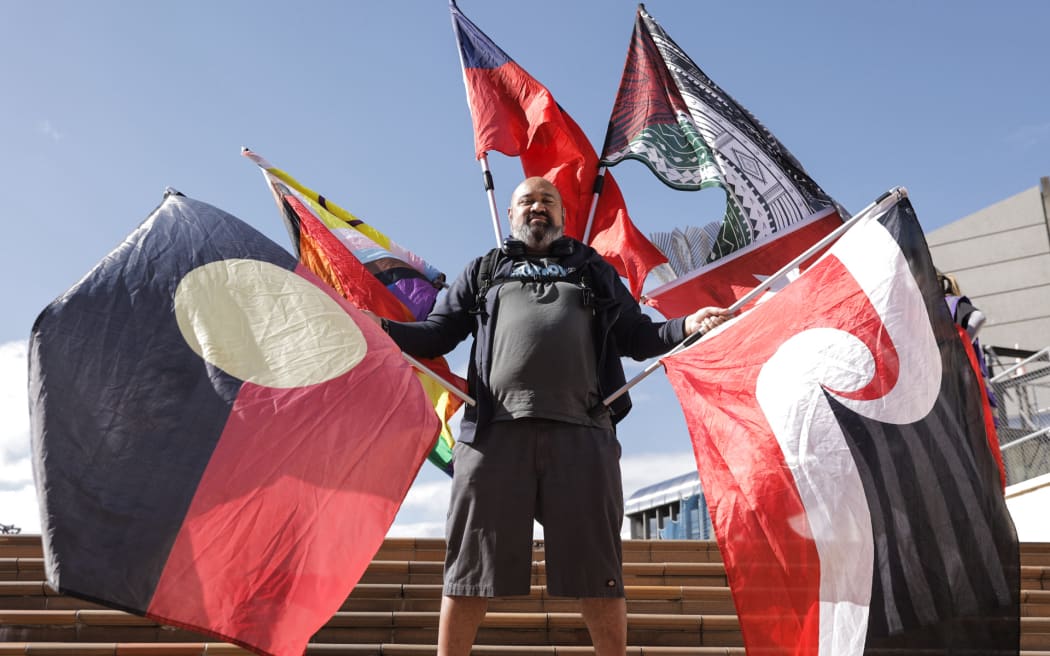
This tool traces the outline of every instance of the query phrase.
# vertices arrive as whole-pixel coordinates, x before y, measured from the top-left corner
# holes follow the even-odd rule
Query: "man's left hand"
[[[704,307],[691,314],[686,317],[685,326],[685,331],[688,336],[700,331],[705,333],[709,331],[728,320],[729,316],[727,308],[709,307]]]

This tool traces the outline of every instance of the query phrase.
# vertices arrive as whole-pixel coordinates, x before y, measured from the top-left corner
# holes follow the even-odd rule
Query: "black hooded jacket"
[[[474,335],[468,375],[469,392],[477,401],[476,407],[466,407],[458,440],[468,444],[483,435],[491,422],[492,400],[488,385],[491,351],[495,323],[498,319],[498,285],[492,285],[485,297],[483,311],[476,311],[479,271],[483,257],[473,260],[438,301],[426,320],[418,322],[383,321],[384,328],[401,349],[412,356],[425,358],[441,356],[451,351],[469,335]],[[558,261],[566,269],[580,271],[594,295],[594,345],[597,365],[599,393],[603,399],[626,383],[620,356],[643,360],[663,354],[684,339],[684,317],[657,323],[642,311],[613,268],[593,249],[573,240],[572,252]],[[515,260],[501,252],[495,261],[491,276],[495,280],[508,277]],[[614,424],[626,416],[631,407],[630,395],[623,394],[609,407]]]

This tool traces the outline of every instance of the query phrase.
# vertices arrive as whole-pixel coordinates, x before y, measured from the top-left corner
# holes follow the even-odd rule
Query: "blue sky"
[[[33,528],[25,392],[25,343],[35,316],[122,240],[157,205],[167,185],[233,213],[285,246],[288,239],[260,174],[238,151],[248,146],[453,275],[494,242],[473,150],[472,133],[446,1],[279,3],[247,0],[160,2],[8,0],[0,28],[0,174],[8,183],[0,335],[0,522]],[[652,1],[646,8],[699,66],[774,132],[829,194],[855,212],[891,186],[905,185],[928,231],[1037,184],[1050,170],[1050,91],[1045,82],[1047,2],[1010,0],[994,5],[964,1],[849,3],[817,0],[718,3]],[[461,10],[550,91],[600,147],[633,25],[636,4],[625,0],[503,2],[462,0]],[[635,413],[621,426],[627,491],[688,470],[692,465],[680,409],[660,373],[638,388]],[[721,215],[721,192],[682,193],[665,188],[637,161],[614,167],[635,222],[646,232],[711,221]],[[444,481],[427,465],[406,504],[398,530],[434,533],[443,516]],[[500,212],[520,175],[515,161],[492,155]],[[463,349],[452,356],[453,366],[464,367]]]

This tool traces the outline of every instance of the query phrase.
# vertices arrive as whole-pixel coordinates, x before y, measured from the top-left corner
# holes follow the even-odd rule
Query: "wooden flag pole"
[[[868,216],[880,214],[907,196],[907,190],[903,187],[895,187],[885,193],[833,231],[814,244],[752,290],[732,304],[728,309],[730,316],[736,315],[741,309],[794,269],[836,240],[850,228]],[[688,336],[672,350],[649,365],[645,369],[603,400],[603,405],[607,406],[657,370],[661,365],[662,358],[677,354],[699,341],[706,333],[702,330]]]

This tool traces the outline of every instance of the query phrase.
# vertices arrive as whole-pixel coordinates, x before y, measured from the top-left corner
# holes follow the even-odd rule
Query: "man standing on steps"
[[[598,656],[626,654],[626,619],[620,534],[623,517],[623,497],[619,463],[620,449],[614,426],[631,408],[626,393],[606,408],[601,400],[625,383],[620,355],[644,359],[664,354],[690,334],[711,329],[726,320],[724,308],[704,308],[688,316],[657,324],[642,312],[613,269],[592,248],[562,235],[565,217],[560,193],[547,179],[528,178],[515,189],[508,212],[512,234],[503,247],[472,261],[424,321],[409,323],[381,320],[382,326],[405,352],[421,358],[446,354],[471,334],[474,338],[467,382],[478,406],[466,409],[454,455],[454,475],[446,530],[447,550],[439,632],[438,656],[468,655],[491,597],[530,594],[533,519],[544,525],[547,585],[550,595],[577,597]]]

